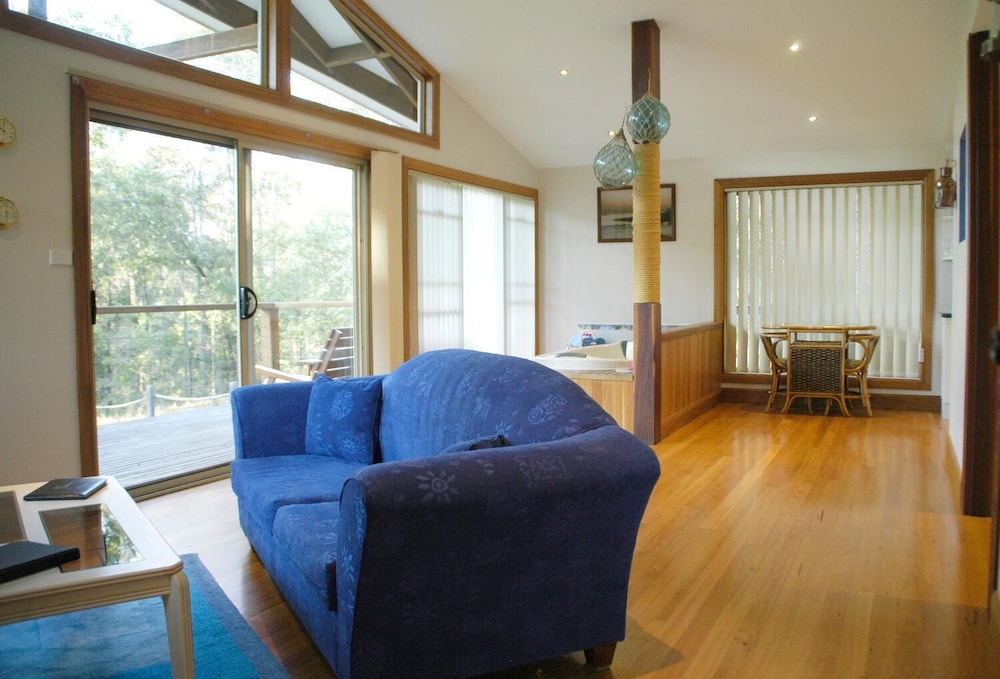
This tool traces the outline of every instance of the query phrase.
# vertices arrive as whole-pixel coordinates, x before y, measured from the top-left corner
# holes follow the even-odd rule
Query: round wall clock
[[[13,226],[17,221],[19,217],[19,212],[14,202],[4,197],[0,196],[0,229],[4,229]]]
[[[13,144],[16,138],[16,129],[12,121],[3,116],[0,116],[0,148],[5,148]]]

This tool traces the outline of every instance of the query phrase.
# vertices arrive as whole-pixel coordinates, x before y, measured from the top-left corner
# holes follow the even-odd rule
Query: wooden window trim
[[[0,27],[38,39],[73,49],[260,101],[437,149],[440,145],[440,74],[400,36],[360,0],[344,0],[345,7],[364,19],[365,26],[380,36],[424,79],[425,87],[422,116],[423,132],[409,130],[291,96],[290,91],[290,41],[281,37],[290,35],[291,0],[264,0],[260,11],[267,33],[261,55],[271,86],[254,84],[219,74],[61,26],[8,9],[6,0],[0,0]]]
[[[931,373],[934,341],[933,328],[935,279],[934,258],[934,170],[917,170],[890,171],[717,179],[714,184],[715,252],[715,321],[725,323],[727,303],[726,284],[726,192],[735,189],[766,188],[789,188],[813,186],[921,182],[923,194],[923,237],[922,272],[924,284],[921,296],[922,317],[921,330],[924,343],[925,359],[921,366],[919,379],[869,378],[871,388],[881,389],[926,391],[931,389]],[[736,374],[723,371],[723,381],[736,383],[768,384],[771,376],[765,374]]]
[[[415,322],[412,311],[416,304],[416,272],[412,270],[411,255],[411,204],[414,199],[411,195],[409,177],[411,173],[418,173],[456,182],[471,185],[528,198],[534,202],[535,218],[534,268],[535,272],[535,345],[537,349],[540,306],[538,302],[539,296],[539,220],[539,193],[537,189],[459,170],[405,156],[402,160],[402,178],[403,276],[406,302],[403,311],[404,359],[410,359],[413,354],[413,334],[411,323]]]
[[[91,302],[88,292],[91,288],[91,262],[89,179],[89,127],[94,111],[142,116],[147,120],[184,125],[195,130],[224,135],[228,133],[264,140],[278,145],[318,151],[370,162],[371,150],[366,147],[329,137],[219,109],[208,108],[201,104],[178,100],[81,76],[71,76],[70,129],[72,202],[73,206],[72,233],[73,250],[78,263],[74,268],[74,313],[76,336],[78,419],[82,473],[87,476],[99,473],[97,426],[92,414],[97,411],[94,391],[93,330],[91,323]]]

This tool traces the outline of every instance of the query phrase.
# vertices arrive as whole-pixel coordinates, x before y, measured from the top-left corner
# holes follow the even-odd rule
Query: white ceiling
[[[660,147],[663,158],[691,158],[771,151],[811,151],[940,144],[944,158],[951,143],[951,112],[964,53],[965,37],[980,0],[366,0],[369,5],[441,73],[442,79],[538,168],[590,165],[612,126],[617,129],[631,99],[631,22],[654,18],[661,30],[661,99],[671,111],[672,127]],[[803,45],[796,54],[787,49],[794,40]],[[568,78],[557,74],[560,68],[569,69]]]

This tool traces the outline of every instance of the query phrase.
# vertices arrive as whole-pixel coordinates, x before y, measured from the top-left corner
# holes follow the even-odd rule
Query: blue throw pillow
[[[473,440],[460,441],[449,446],[442,451],[441,454],[503,447],[512,445],[503,434],[498,434],[493,437],[486,437]]]
[[[375,434],[381,398],[381,377],[358,377],[334,379],[319,375],[314,382],[307,410],[305,444],[306,453],[338,457],[346,461],[368,464],[373,463],[375,448]]]

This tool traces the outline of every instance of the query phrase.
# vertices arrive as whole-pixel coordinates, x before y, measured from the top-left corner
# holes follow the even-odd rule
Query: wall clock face
[[[0,115],[0,149],[12,145],[16,138],[16,129],[12,121]]]
[[[19,217],[19,213],[15,204],[10,200],[4,197],[0,196],[0,229],[8,228],[14,225],[17,221]]]

